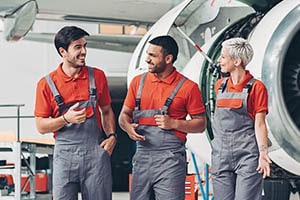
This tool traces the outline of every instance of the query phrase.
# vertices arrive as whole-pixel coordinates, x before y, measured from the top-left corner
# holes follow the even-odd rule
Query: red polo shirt
[[[158,79],[154,74],[148,73],[146,78],[144,84],[141,96],[141,103],[140,110],[157,109],[161,109],[163,106],[166,100],[172,92],[183,75],[176,71],[175,67],[171,75],[166,78],[162,80]],[[202,95],[197,84],[189,79],[185,80],[183,84],[174,98],[168,110],[168,115],[175,119],[186,119],[187,114],[192,115],[200,114],[205,112],[205,109],[202,98]],[[124,103],[128,108],[134,109],[135,105],[135,101],[140,81],[142,75],[139,75],[134,78],[130,84],[126,98]],[[147,118],[139,120],[139,124],[150,125],[156,125],[154,118]],[[176,136],[185,141],[187,133],[180,132],[174,129]]]
[[[74,103],[80,101],[89,99],[89,87],[88,70],[86,66],[82,68],[81,72],[79,73],[77,77],[70,77],[65,74],[62,69],[62,62],[58,67],[58,68],[50,73],[50,76],[63,99],[65,104]],[[46,118],[50,117],[55,118],[60,116],[58,106],[49,87],[45,77],[44,77],[39,80],[37,85],[36,94],[36,98],[34,115],[37,117],[42,117]],[[93,69],[94,73],[95,85],[97,89],[97,106],[103,106],[111,104],[111,98],[109,92],[106,76],[102,70],[95,68]],[[98,124],[101,129],[101,122],[100,113],[99,109],[96,109],[96,115],[98,120]],[[93,113],[93,108],[87,108],[87,117],[90,117]]]
[[[268,97],[267,90],[265,86],[260,80],[256,80],[253,84],[248,97],[247,107],[249,115],[253,120],[255,119],[255,115],[260,112],[265,111],[268,113]],[[247,69],[246,71],[246,75],[244,79],[239,83],[235,85],[233,83],[231,77],[228,78],[227,87],[227,91],[230,92],[242,92],[244,87],[248,82],[253,77]],[[230,99],[225,99],[227,100],[223,100],[220,102],[216,102],[221,106],[227,106],[232,107],[234,108],[239,106],[237,101]],[[215,85],[216,92],[218,95],[218,89],[220,86],[224,78],[222,78],[217,81]]]

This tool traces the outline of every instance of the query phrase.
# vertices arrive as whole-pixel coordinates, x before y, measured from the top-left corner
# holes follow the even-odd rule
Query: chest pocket
[[[225,108],[225,107],[229,108],[238,109],[242,107],[243,105],[243,99],[221,99],[216,102],[216,106],[220,108]]]
[[[91,102],[87,101],[80,101],[79,104],[78,108],[75,109],[75,111],[79,111],[85,108],[86,110],[86,118],[89,118],[93,116],[94,114],[94,110],[92,106]],[[75,104],[73,102],[72,104],[66,105],[64,109],[61,109],[62,114],[66,113],[69,108]]]

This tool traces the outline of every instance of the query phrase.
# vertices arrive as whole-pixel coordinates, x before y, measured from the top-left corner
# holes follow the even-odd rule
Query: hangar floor
[[[127,192],[113,192],[113,195],[112,200],[129,200],[129,193]]]

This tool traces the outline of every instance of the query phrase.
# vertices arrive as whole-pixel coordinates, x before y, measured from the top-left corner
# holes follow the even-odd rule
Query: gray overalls
[[[219,92],[216,99],[216,106],[214,118],[212,125],[214,135],[214,139],[212,141],[212,171],[213,191],[215,200],[260,200],[262,195],[262,175],[256,171],[258,164],[259,153],[254,130],[254,122],[250,117],[247,110],[247,102],[249,91],[255,79],[253,78],[249,81],[243,89],[243,92],[227,92],[227,84],[228,78],[225,78],[218,90]],[[218,106],[218,101],[223,99],[242,99],[242,105],[238,108],[232,108],[224,106]]]
[[[184,200],[185,190],[186,162],[185,142],[177,138],[172,130],[164,130],[156,126],[146,125],[139,125],[136,131],[140,134],[146,136],[146,141],[137,141],[137,150],[133,158],[133,164],[132,183],[130,195],[130,200],[146,200],[153,199],[153,193],[156,200]],[[139,118],[152,117],[157,114],[166,114],[171,103],[174,97],[186,78],[184,77],[181,79],[169,97],[161,110],[140,110],[141,94],[145,78],[147,73],[144,73],[141,79],[136,99],[136,106],[133,115],[133,122],[138,123]]]
[[[105,139],[105,134],[100,129],[97,123],[96,114],[96,98],[97,100],[96,89],[94,79],[93,69],[88,66],[89,80],[89,90],[90,96],[89,100],[80,102],[80,108],[93,107],[94,114],[83,123],[81,124],[68,124],[57,132],[55,142],[54,157],[53,188],[53,200],[74,200],[78,199],[78,192],[81,191],[83,200],[112,200],[112,180],[110,158],[109,154],[98,144]],[[59,107],[60,114],[63,114],[71,105],[65,105],[62,98],[56,88],[54,83],[48,74],[48,76],[45,77]]]

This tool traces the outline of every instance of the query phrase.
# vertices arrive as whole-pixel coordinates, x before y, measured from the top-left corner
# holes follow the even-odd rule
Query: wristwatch
[[[111,133],[107,135],[107,138],[109,138],[113,136],[114,137],[117,139],[118,138],[117,133]]]

